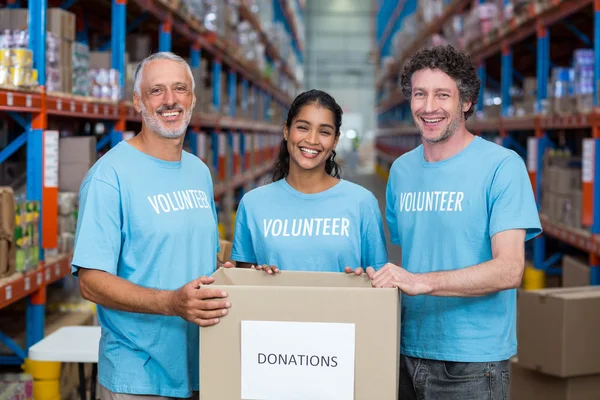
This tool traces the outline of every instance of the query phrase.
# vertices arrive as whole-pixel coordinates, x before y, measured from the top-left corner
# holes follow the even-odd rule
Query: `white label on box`
[[[24,289],[25,291],[29,291],[31,287],[31,281],[30,277],[25,277],[24,280]]]
[[[200,159],[204,159],[206,157],[206,153],[207,143],[206,144],[207,139],[205,134],[203,133],[198,133],[197,136],[197,150],[198,154],[197,155]]]
[[[32,99],[31,95],[26,95],[26,107],[31,107],[32,103]]]
[[[227,147],[226,139],[225,135],[221,133],[222,134],[218,134],[218,151],[219,157],[224,157],[226,154],[226,145]]]
[[[241,398],[245,400],[270,399],[302,400],[311,399],[354,400],[355,350],[355,324],[345,323],[281,322],[272,321],[241,321]]]
[[[44,187],[49,188],[54,188],[58,187],[59,171],[59,135],[58,131],[44,131]]]
[[[583,139],[582,164],[582,181],[585,183],[593,183],[594,171],[595,147],[596,139],[591,138]]]
[[[234,133],[232,138],[233,146],[233,152],[235,155],[239,155],[240,151],[240,137],[238,133]]]
[[[8,94],[7,92],[7,104],[8,106],[12,106],[14,103],[13,98],[13,94],[9,92]]]
[[[530,137],[527,141],[527,167],[528,171],[533,173],[537,172],[538,152],[538,138],[534,137]]]

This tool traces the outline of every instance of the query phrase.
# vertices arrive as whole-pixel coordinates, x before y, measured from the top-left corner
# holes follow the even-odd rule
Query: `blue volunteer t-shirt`
[[[80,191],[80,208],[73,262],[73,273],[77,274],[79,268],[102,270],[143,287],[168,290],[174,290],[204,275],[209,276],[216,270],[216,255],[219,245],[212,182],[209,170],[201,160],[184,151],[180,162],[163,161],[145,154],[123,141],[98,160],[84,179]],[[199,390],[199,327],[181,318],[119,311],[99,306],[98,315],[102,328],[99,356],[99,382],[109,390],[120,393],[157,395],[171,397],[190,397],[192,390]]]
[[[353,183],[343,180],[328,190],[315,194],[303,194],[292,187],[283,179],[276,182],[260,187],[249,192],[243,197],[238,207],[232,254],[232,259],[241,262],[272,265],[284,270],[342,272],[346,266],[354,268],[371,266],[376,269],[381,268],[387,261],[387,252],[381,214],[375,197],[366,189]]]
[[[422,145],[396,160],[392,166],[387,187],[386,215],[393,243],[402,246],[402,266],[410,272],[419,273],[455,270],[492,260],[491,238],[498,232],[513,229],[526,229],[526,241],[541,233],[541,226],[529,178],[523,160],[514,152],[476,136],[463,151],[449,159],[438,162],[425,162]],[[402,320],[401,353],[411,357],[462,362],[483,362],[505,360],[514,355],[517,349],[516,328],[516,290],[512,289],[484,296],[468,298],[427,296],[402,296]]]

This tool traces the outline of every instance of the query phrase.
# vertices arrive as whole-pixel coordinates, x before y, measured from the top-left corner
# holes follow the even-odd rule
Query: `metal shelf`
[[[267,55],[272,59],[281,61],[282,63],[281,69],[293,82],[295,87],[299,87],[299,83],[293,73],[282,58],[279,52],[270,41],[262,28],[259,20],[251,11],[244,0],[239,6],[239,10],[241,19],[248,21],[259,34],[263,43],[265,46]]]
[[[264,74],[259,71],[254,64],[250,64],[245,60],[241,59],[237,59],[231,56],[234,45],[222,38],[218,37],[213,33],[206,30],[195,20],[183,15],[172,3],[153,0],[132,0],[143,10],[149,13],[160,21],[172,27],[180,34],[188,39],[191,43],[195,43],[212,55],[221,59],[231,68],[284,104],[290,104],[292,99],[271,82],[267,81]]]
[[[570,0],[566,1],[558,0],[552,0],[545,8],[541,3],[536,7],[530,8],[530,12],[527,18],[519,20],[513,20],[502,30],[495,36],[484,36],[478,45],[470,48],[469,52],[475,60],[482,60],[500,52],[503,46],[511,46],[535,34],[539,26],[549,26],[593,3],[593,0]]]
[[[216,199],[221,197],[228,191],[235,190],[242,187],[250,182],[259,178],[267,173],[273,169],[274,165],[273,163],[268,163],[259,167],[253,171],[248,171],[242,174],[235,177],[228,182],[215,185],[214,191],[214,195]]]
[[[446,8],[442,15],[423,29],[411,44],[391,67],[388,75],[383,75],[377,80],[376,87],[378,92],[381,89],[385,81],[398,74],[401,67],[407,58],[418,50],[425,41],[428,38],[439,31],[443,25],[447,23],[449,19],[459,11],[466,7],[472,0],[453,0]]]
[[[71,255],[63,255],[55,259],[51,259],[41,263],[39,268],[22,273],[15,274],[0,280],[0,309],[1,309],[28,296],[42,288],[66,276],[71,273]]]
[[[282,9],[291,32],[292,32],[293,39],[297,45],[298,49],[301,53],[304,51],[304,42],[300,41],[300,37],[298,33],[298,28],[295,23],[295,21],[292,15],[292,11],[289,9],[287,4],[285,0],[279,0],[280,5],[281,9]]]
[[[588,231],[581,229],[573,228],[563,224],[552,222],[544,214],[540,214],[540,218],[545,235],[552,237],[568,244],[580,250],[595,254],[600,256],[600,238]]]

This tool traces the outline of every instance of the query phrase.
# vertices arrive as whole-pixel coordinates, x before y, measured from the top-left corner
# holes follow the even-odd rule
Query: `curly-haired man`
[[[376,273],[370,272],[375,287],[398,287],[402,292],[402,322],[400,390],[402,399],[461,399],[507,398],[509,379],[508,359],[516,353],[516,288],[520,285],[524,268],[524,243],[540,233],[541,227],[531,185],[523,160],[512,151],[473,135],[465,128],[465,122],[472,113],[478,98],[480,82],[470,58],[449,46],[421,50],[407,63],[402,76],[402,92],[409,101],[413,117],[422,137],[422,145],[398,158],[391,167],[386,196],[386,215],[392,242],[402,247],[402,267],[388,264]]]

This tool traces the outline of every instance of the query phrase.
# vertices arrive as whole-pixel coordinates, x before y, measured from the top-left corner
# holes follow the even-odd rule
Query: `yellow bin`
[[[34,380],[33,387],[33,394],[34,400],[61,400],[60,385],[60,380]]]
[[[544,288],[546,283],[546,278],[544,270],[535,269],[532,265],[526,265],[524,272],[522,285],[524,290],[535,290]]]
[[[23,366],[24,372],[30,374],[34,380],[56,380],[60,379],[61,367],[61,362],[41,361],[34,361],[26,358]]]

